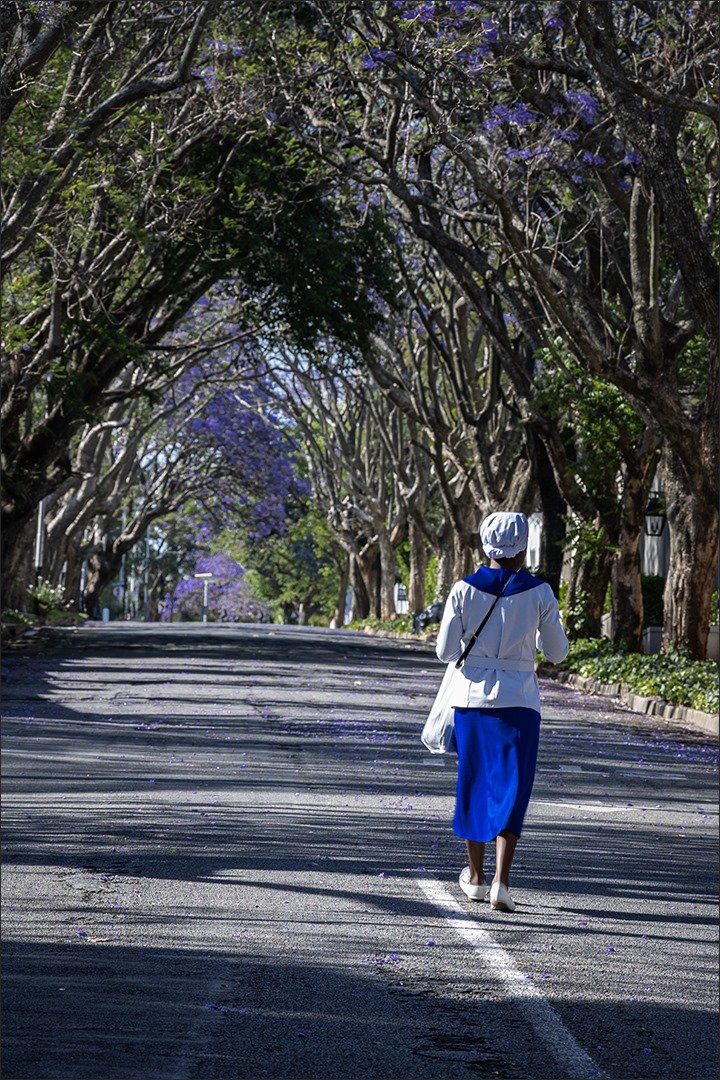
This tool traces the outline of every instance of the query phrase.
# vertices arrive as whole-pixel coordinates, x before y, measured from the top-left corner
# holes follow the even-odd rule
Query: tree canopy
[[[58,1],[9,5],[2,27],[6,48],[0,88],[5,126],[3,422],[5,426],[3,510],[14,575],[41,498],[48,500],[57,537],[72,526],[90,548],[127,532],[130,509],[111,493],[131,473],[135,506],[152,459],[167,470],[175,445],[206,474],[221,528],[238,512],[217,494],[221,471],[199,464],[214,452],[257,507],[249,469],[256,453],[273,455],[273,438],[295,440],[301,478],[331,530],[332,544],[315,518],[316,545],[303,549],[306,512],[281,493],[262,559],[245,522],[244,551],[279,599],[282,560],[320,558],[337,579],[336,621],[350,581],[358,609],[390,614],[397,569],[407,557],[413,610],[424,603],[428,558],[434,561],[438,596],[477,558],[477,520],[499,505],[543,513],[542,571],[557,588],[569,550],[571,603],[582,627],[597,634],[610,579],[617,637],[639,650],[643,620],[639,556],[648,492],[660,468],[672,543],[665,597],[665,639],[703,655],[718,553],[718,490],[717,47],[713,3],[538,0],[320,0],[144,5]],[[202,498],[190,483],[171,504]]]

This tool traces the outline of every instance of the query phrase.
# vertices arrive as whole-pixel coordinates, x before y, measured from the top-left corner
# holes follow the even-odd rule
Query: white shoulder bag
[[[515,576],[513,572],[494,601],[457,661],[448,663],[436,697],[430,709],[421,734],[421,741],[431,753],[442,754],[454,749],[454,708],[452,704],[460,677],[460,670],[467,656],[473,647],[499,600]]]

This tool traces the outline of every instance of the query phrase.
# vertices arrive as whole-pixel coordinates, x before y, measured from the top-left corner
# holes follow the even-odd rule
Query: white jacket
[[[498,603],[455,679],[453,707],[500,708],[520,706],[540,711],[539,687],[534,668],[536,649],[540,649],[548,660],[556,663],[564,660],[568,650],[568,640],[561,624],[558,604],[550,586],[525,570],[520,570]],[[481,567],[478,571],[454,585],[447,600],[436,643],[436,652],[439,659],[448,662],[457,660],[509,577],[511,571]]]

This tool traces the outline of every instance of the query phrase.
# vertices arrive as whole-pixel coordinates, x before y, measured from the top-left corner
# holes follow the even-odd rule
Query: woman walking
[[[445,606],[436,644],[437,657],[446,662],[455,661],[492,606],[492,613],[462,666],[454,702],[454,727],[458,758],[458,773],[453,830],[466,843],[468,863],[460,875],[460,887],[471,900],[489,900],[493,908],[511,913],[516,908],[509,891],[510,870],[529,801],[535,775],[540,729],[540,700],[534,662],[537,647],[552,662],[561,662],[568,652],[568,641],[561,624],[558,603],[549,585],[523,569],[527,549],[528,521],[524,514],[497,511],[483,521],[479,539],[491,563],[453,586]],[[493,839],[496,844],[496,871],[489,889],[484,876],[485,844]]]

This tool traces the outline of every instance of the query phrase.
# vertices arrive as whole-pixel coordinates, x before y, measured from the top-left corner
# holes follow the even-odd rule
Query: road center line
[[[416,879],[416,883],[430,900],[443,914],[454,930],[472,946],[492,975],[504,983],[527,1017],[537,1036],[548,1048],[562,1070],[562,1076],[570,1080],[602,1077],[602,1071],[569,1032],[540,990],[526,977],[506,950],[496,942],[491,933],[466,913],[440,882],[432,878]]]

